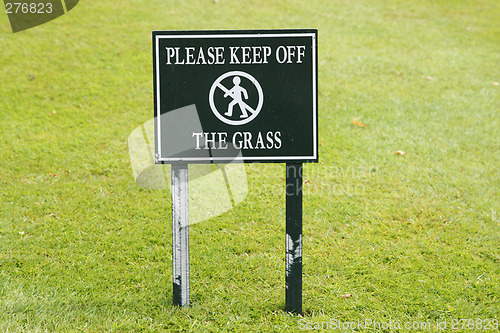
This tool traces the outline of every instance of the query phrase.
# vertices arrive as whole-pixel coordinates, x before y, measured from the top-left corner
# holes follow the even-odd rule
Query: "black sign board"
[[[317,29],[298,30],[206,31],[153,31],[156,163],[218,163],[235,161],[246,162],[278,162],[297,163],[318,161],[317,109]]]

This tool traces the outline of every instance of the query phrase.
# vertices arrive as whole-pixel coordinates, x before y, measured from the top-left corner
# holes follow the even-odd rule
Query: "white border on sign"
[[[156,71],[157,117],[157,129],[158,131],[157,140],[158,154],[161,150],[160,98],[159,47],[159,40],[165,38],[175,39],[184,38],[240,38],[293,37],[311,37],[312,45],[312,64],[313,96],[317,96],[316,75],[316,33],[293,33],[273,34],[259,33],[257,34],[241,34],[191,35],[156,35],[155,45],[156,47]],[[278,161],[281,160],[283,161],[299,159],[317,159],[317,126],[316,113],[317,115],[316,104],[317,100],[313,99],[313,156],[290,156],[256,157],[237,157],[232,161],[274,160]],[[163,158],[159,156],[156,161],[165,162],[216,161],[227,161],[229,157],[198,157],[188,158],[184,157],[180,158]]]

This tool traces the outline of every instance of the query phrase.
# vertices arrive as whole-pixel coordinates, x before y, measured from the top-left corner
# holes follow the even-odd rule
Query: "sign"
[[[154,90],[155,98],[155,163],[172,163],[172,186],[173,302],[179,306],[189,306],[189,216],[188,193],[188,163],[267,162],[286,162],[286,278],[285,309],[290,312],[302,314],[302,190],[303,162],[318,162],[317,111],[317,29],[302,30],[203,31],[153,31]]]
[[[317,110],[317,29],[302,30],[201,31],[153,31],[156,163],[218,163],[235,161],[246,162],[298,162],[318,162]]]

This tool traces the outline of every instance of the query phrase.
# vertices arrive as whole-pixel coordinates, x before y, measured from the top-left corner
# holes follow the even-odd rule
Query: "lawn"
[[[318,325],[361,321],[358,331],[399,331],[395,323],[416,325],[410,331],[435,331],[438,323],[447,322],[447,331],[477,331],[489,325],[491,332],[500,318],[500,2],[492,0],[352,1],[229,1],[135,1],[85,0],[61,18],[13,35],[6,14],[0,14],[0,332],[128,332],[132,331],[255,332],[292,332]],[[319,163],[304,165],[304,317],[284,312],[285,192],[285,166],[281,164],[245,164],[249,195],[233,209],[190,227],[191,266],[191,308],[172,307],[171,206],[169,189],[141,189],[133,179],[127,137],[138,126],[154,117],[151,30],[244,29],[273,29],[277,28],[317,28],[319,32]]]

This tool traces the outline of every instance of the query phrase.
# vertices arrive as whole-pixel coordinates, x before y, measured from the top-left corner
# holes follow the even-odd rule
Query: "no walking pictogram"
[[[262,108],[264,98],[262,89],[258,81],[251,75],[245,72],[239,71],[231,71],[219,76],[212,85],[209,94],[209,102],[211,110],[218,119],[227,124],[232,125],[242,125],[250,122],[258,115]],[[221,94],[225,101],[229,99],[229,103],[216,103],[215,94]],[[249,98],[251,94],[257,95],[257,102],[253,101],[255,105],[249,105]]]

